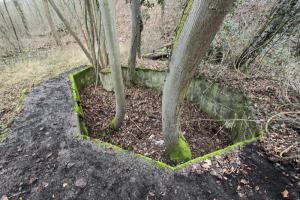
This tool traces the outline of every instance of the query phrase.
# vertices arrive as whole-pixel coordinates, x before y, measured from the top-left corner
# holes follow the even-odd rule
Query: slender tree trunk
[[[235,68],[246,67],[253,63],[267,45],[271,43],[275,37],[277,35],[281,34],[285,32],[289,29],[299,26],[300,18],[300,5],[299,0],[278,0],[274,7],[271,11],[269,15],[269,19],[264,25],[257,33],[247,47],[245,47],[243,51],[236,61],[235,64]]]
[[[3,1],[5,9],[7,13],[11,26],[13,30],[13,32],[17,41],[18,45],[19,51],[21,51],[21,42],[18,35],[16,31],[16,29],[10,14],[8,9],[7,6],[6,0]]]
[[[14,49],[14,50],[18,50],[19,49],[15,46],[14,42],[11,41],[9,37],[9,33],[8,35],[6,28],[1,25],[0,26],[0,32],[2,35],[7,41]]]
[[[76,34],[72,29],[68,21],[64,18],[62,14],[56,5],[53,0],[49,0],[49,2],[52,7],[58,16],[64,24],[69,32],[76,41],[77,43],[81,48],[91,63],[93,63],[92,60],[92,58],[90,54],[83,44],[82,43],[79,38]]]
[[[1,8],[0,6],[0,14],[2,18],[3,21],[2,21],[7,28],[9,28],[10,25],[9,24],[5,18],[4,13]]]
[[[128,75],[129,83],[133,84],[132,83],[136,80],[134,80],[136,64],[136,60],[137,54],[140,48],[141,44],[141,25],[142,21],[141,16],[141,4],[140,0],[132,0],[131,2],[132,22],[132,28],[131,41],[130,52],[128,62],[129,71]]]
[[[74,17],[77,21],[78,27],[81,33],[84,38],[84,40],[87,44],[87,38],[83,29],[83,25],[78,14],[76,10],[76,6],[74,1],[72,1],[73,13],[71,7],[69,6],[65,0],[64,1],[64,2],[66,6],[69,10],[70,14],[71,12],[73,17],[74,15]]]
[[[92,63],[95,69],[96,79],[96,85],[98,85],[99,75],[99,62],[97,62],[96,52],[95,45],[95,33],[96,35],[95,28],[95,18],[93,13],[92,2],[89,0],[85,0],[85,23],[87,34],[87,38],[88,44],[91,54],[92,59]]]
[[[30,37],[29,29],[28,27],[28,23],[26,18],[20,5],[18,1],[19,0],[13,0],[13,2],[18,14],[20,17],[22,21],[23,25],[24,26],[27,37]]]
[[[116,114],[114,119],[111,124],[111,128],[115,129],[119,129],[121,127],[125,114],[125,100],[123,80],[121,68],[120,55],[120,51],[118,42],[118,38],[116,28],[115,10],[114,1],[110,0],[99,0],[100,7],[101,11],[102,20],[103,22],[107,45],[110,65],[112,70],[112,80],[114,85],[114,89],[116,100]]]
[[[49,25],[52,33],[57,45],[60,46],[62,45],[60,38],[56,30],[55,25],[52,18],[50,11],[49,4],[48,5],[48,0],[43,0],[43,3],[45,12],[48,22]]]
[[[193,2],[191,10],[187,18],[177,42],[169,65],[169,69],[163,91],[162,106],[162,126],[166,148],[171,160],[175,162],[182,162],[191,159],[191,152],[188,145],[183,136],[180,129],[180,121],[179,123],[181,107],[184,100],[187,89],[192,78],[204,55],[220,26],[228,10],[233,4],[234,0],[224,0],[220,1],[212,0],[198,0]]]
[[[35,7],[35,13],[39,16],[37,17],[39,21],[38,25],[39,23],[45,30],[45,24],[44,19],[41,13],[40,9],[38,5],[38,0],[34,0],[30,2],[33,3],[34,9]],[[43,1],[45,0],[41,0]]]

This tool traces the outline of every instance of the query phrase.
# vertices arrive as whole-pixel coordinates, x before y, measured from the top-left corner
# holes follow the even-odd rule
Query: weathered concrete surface
[[[242,178],[247,179],[251,184],[260,187],[259,191],[255,191],[254,188],[248,188],[246,199],[281,199],[281,192],[287,189],[291,199],[300,199],[299,188],[292,179],[286,176],[281,172],[290,173],[285,169],[278,169],[262,155],[258,153],[255,145],[249,146],[241,152],[242,162],[249,167],[248,175],[240,174],[229,175],[227,180],[220,180],[216,177],[208,173],[200,174],[189,173],[189,174],[176,173],[162,169],[158,169],[142,160],[129,155],[119,154],[109,149],[104,149],[90,142],[81,140],[75,137],[78,132],[78,126],[75,113],[73,111],[73,102],[66,73],[58,78],[48,81],[33,89],[24,101],[25,111],[13,122],[12,133],[4,142],[0,143],[0,198],[5,195],[10,199],[44,199],[140,199],[239,199],[237,188]]]

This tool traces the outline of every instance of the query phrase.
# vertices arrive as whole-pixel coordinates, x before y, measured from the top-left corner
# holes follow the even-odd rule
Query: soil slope
[[[228,199],[282,199],[282,191],[286,190],[290,199],[300,199],[298,182],[290,177],[290,173],[283,167],[277,168],[260,153],[257,153],[257,145],[250,145],[239,153],[242,165],[246,166],[246,173],[239,173],[229,174],[225,180],[208,172],[196,173],[192,171],[176,172],[157,168],[133,156],[116,153],[109,149],[104,149],[87,141],[78,140],[75,136],[78,132],[77,120],[73,110],[73,103],[67,77],[66,73],[57,78],[46,82],[39,86],[34,88],[24,101],[24,112],[13,122],[12,133],[4,142],[0,143],[0,198],[7,199],[121,199]],[[248,184],[240,185],[244,178],[256,188],[248,188]],[[242,195],[239,191],[244,191]]]

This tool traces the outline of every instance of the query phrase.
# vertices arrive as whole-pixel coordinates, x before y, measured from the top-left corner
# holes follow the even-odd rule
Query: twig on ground
[[[274,115],[270,117],[267,121],[265,125],[265,130],[266,134],[270,134],[269,133],[268,127],[271,121],[275,118],[281,115],[294,114],[300,114],[300,110],[299,112],[281,112]]]
[[[284,154],[288,153],[291,149],[299,144],[298,140],[297,142],[296,142],[290,146],[286,149],[282,151],[279,155],[281,156],[279,157],[283,157],[283,153]]]

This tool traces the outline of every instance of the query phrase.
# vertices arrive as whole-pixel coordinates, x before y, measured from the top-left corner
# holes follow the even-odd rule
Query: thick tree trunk
[[[171,56],[172,54],[172,53],[175,48],[180,36],[183,29],[183,28],[188,16],[189,16],[190,11],[191,11],[194,0],[187,0],[184,7],[181,17],[177,24],[175,31],[175,37],[173,41],[172,49],[171,50]]]
[[[123,80],[121,68],[120,56],[120,52],[119,48],[118,39],[116,28],[115,10],[114,1],[110,0],[99,0],[100,7],[101,11],[102,20],[104,28],[106,39],[107,49],[108,47],[109,62],[111,66],[112,72],[112,78],[116,100],[116,114],[114,119],[111,124],[111,128],[115,129],[119,129],[122,124],[123,120],[125,116],[125,100]]]
[[[61,41],[55,28],[55,26],[52,18],[51,15],[49,7],[48,0],[43,0],[43,3],[45,12],[48,22],[49,25],[52,33],[57,45],[60,46],[62,45]]]
[[[166,148],[171,160],[175,162],[181,162],[191,159],[191,154],[190,149],[181,132],[179,119],[181,107],[185,97],[186,91],[197,67],[198,67],[204,55],[220,26],[228,10],[233,4],[234,0],[224,0],[220,1],[212,0],[198,0],[193,2],[192,6],[177,42],[169,65],[169,69],[163,91],[162,108],[162,122]]]
[[[128,75],[129,83],[133,83],[134,81],[135,72],[136,64],[136,60],[137,54],[140,48],[141,38],[141,21],[142,23],[141,14],[141,4],[140,0],[132,0],[131,2],[132,22],[132,28],[131,41],[130,52],[128,62],[129,71]]]
[[[17,11],[17,12],[21,19],[27,36],[30,37],[29,29],[28,27],[28,23],[26,18],[20,5],[18,1],[19,0],[13,0],[14,5]]]
[[[247,47],[245,47],[243,51],[239,57],[236,61],[235,68],[246,67],[253,63],[266,46],[272,42],[276,35],[282,34],[291,28],[293,28],[298,25],[299,27],[300,17],[300,4],[299,0],[278,0],[278,4],[277,2],[269,14],[269,19],[264,25],[257,33]]]
[[[10,14],[8,9],[7,6],[6,0],[3,1],[5,9],[7,13],[10,23],[11,26],[13,30],[13,32],[17,41],[18,45],[19,51],[21,51],[21,42],[18,35],[16,31],[16,29]]]

